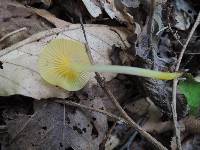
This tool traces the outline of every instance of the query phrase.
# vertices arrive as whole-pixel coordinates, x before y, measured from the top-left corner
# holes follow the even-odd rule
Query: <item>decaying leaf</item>
[[[62,104],[50,103],[52,102],[46,103],[41,102],[35,102],[34,114],[30,116],[25,114],[15,114],[4,112],[4,118],[8,127],[8,132],[10,137],[10,141],[9,148],[14,150],[21,149],[19,150],[36,149],[68,149],[70,148],[78,150],[98,149],[99,145],[103,139],[107,130],[107,120],[106,116],[95,112],[92,113],[74,108],[66,107],[64,113],[64,108]],[[88,105],[92,105],[96,108],[103,107],[102,101],[97,99],[98,100],[88,101]]]
[[[60,88],[51,85],[45,82],[39,75],[37,66],[38,56],[42,48],[51,40],[57,38],[64,38],[77,40],[84,43],[85,41],[80,25],[71,25],[63,32],[57,35],[47,37],[39,41],[33,42],[25,45],[17,49],[15,49],[11,52],[5,55],[0,58],[1,63],[0,76],[0,95],[4,96],[16,94],[19,94],[32,97],[38,99],[52,97],[58,97],[63,98],[68,96],[68,92]],[[124,47],[123,43],[120,38],[118,34],[112,30],[108,26],[88,25],[85,28],[89,44],[95,63],[104,64],[109,64],[111,63],[109,59],[109,53],[112,49],[113,44],[120,47]],[[126,32],[123,32],[124,29],[116,28],[115,29],[121,36],[124,41],[126,41]],[[103,74],[107,81],[111,79],[116,75],[113,74]],[[96,84],[95,78],[91,80],[89,85]],[[4,53],[4,50],[1,50],[0,53]]]

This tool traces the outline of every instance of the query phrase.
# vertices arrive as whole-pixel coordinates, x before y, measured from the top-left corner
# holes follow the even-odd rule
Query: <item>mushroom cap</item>
[[[49,83],[63,88],[69,91],[75,91],[79,90],[84,87],[87,83],[90,75],[89,72],[84,72],[73,68],[73,64],[90,64],[90,62],[86,52],[85,45],[77,41],[65,39],[55,39],[50,42],[42,51],[39,57],[39,72],[43,79],[47,81]]]

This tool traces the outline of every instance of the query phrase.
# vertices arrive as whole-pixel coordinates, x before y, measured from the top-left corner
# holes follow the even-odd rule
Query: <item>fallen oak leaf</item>
[[[61,32],[56,35],[49,36],[41,40],[32,42],[20,47],[19,46],[15,49],[11,51],[5,53],[3,49],[0,52],[0,60],[2,63],[3,69],[0,70],[0,95],[5,96],[16,94],[20,94],[38,99],[44,98],[55,97],[63,98],[68,97],[68,92],[58,87],[50,85],[43,80],[39,74],[37,64],[38,60],[38,56],[40,53],[42,48],[51,40],[57,38],[61,38],[77,40],[81,42],[85,42],[80,25],[71,25],[62,32]],[[93,25],[85,25],[86,32],[91,50],[96,63],[111,64],[108,54],[114,44],[120,47],[124,47],[123,43],[116,33],[109,29],[111,28],[107,26]],[[122,28],[115,28],[120,34],[124,41],[126,41],[126,29]],[[115,75],[111,74],[103,74],[107,81],[111,80]],[[92,79],[88,85],[96,84],[95,79]]]

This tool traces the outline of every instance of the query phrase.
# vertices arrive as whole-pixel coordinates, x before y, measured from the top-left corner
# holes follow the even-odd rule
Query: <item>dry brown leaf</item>
[[[5,112],[4,116],[6,123],[8,127],[8,131],[11,141],[9,145],[9,149],[15,150],[19,149],[21,150],[34,149],[45,149],[43,150],[52,149],[56,150],[61,149],[65,149],[88,150],[93,150],[98,149],[99,146],[104,137],[107,130],[107,117],[104,115],[96,112],[92,112],[84,111],[66,106],[66,110],[62,105],[55,103],[49,103],[40,101],[36,101],[35,104],[34,114],[30,116],[23,114],[12,114],[16,111],[11,111],[11,113]],[[87,104],[90,105],[94,104],[94,108],[104,107],[101,100],[97,100],[89,101],[88,99]]]

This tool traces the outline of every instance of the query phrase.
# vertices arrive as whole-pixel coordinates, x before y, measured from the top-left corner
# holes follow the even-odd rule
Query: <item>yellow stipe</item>
[[[58,39],[51,41],[42,51],[39,58],[39,71],[42,77],[48,82],[54,85],[60,86],[61,87],[69,91],[75,91],[80,89],[83,88],[88,81],[89,79],[89,73],[87,72],[78,71],[73,69],[73,64],[90,64],[88,57],[85,51],[85,46],[81,43],[76,41],[63,39]]]

